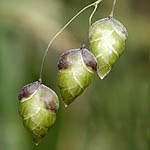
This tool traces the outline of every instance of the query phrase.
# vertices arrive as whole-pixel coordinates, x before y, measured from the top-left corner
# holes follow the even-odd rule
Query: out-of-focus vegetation
[[[129,35],[126,45],[125,52],[111,72],[105,80],[100,80],[97,75],[88,89],[66,110],[62,103],[59,111],[57,115],[57,121],[48,134],[43,140],[39,146],[35,146],[29,134],[23,126],[22,121],[18,113],[18,105],[17,94],[23,86],[38,79],[42,57],[49,41],[56,32],[76,13],[82,8],[93,1],[89,0],[35,0],[0,0],[0,150],[65,150],[67,149],[72,150],[150,150],[150,51],[150,29],[150,14],[149,12],[150,0],[118,0],[115,12],[115,18],[121,21],[127,28]],[[54,90],[59,94],[56,77],[57,73],[57,61],[61,52],[71,49],[80,47],[88,30],[88,18],[92,10],[92,8],[85,12],[69,26],[53,44],[49,51],[44,68],[43,80],[45,84]],[[95,21],[109,15],[112,6],[113,0],[103,0],[98,9],[93,19]]]

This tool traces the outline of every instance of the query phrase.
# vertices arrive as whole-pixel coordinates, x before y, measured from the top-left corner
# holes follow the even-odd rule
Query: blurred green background
[[[85,6],[93,2],[92,0],[16,0],[0,0],[0,150],[150,150],[150,52],[150,14],[149,12],[150,0],[118,0],[115,12],[115,18],[121,21],[127,28],[129,35],[126,45],[125,51],[111,72],[104,80],[100,80],[96,74],[91,85],[86,90],[69,108],[65,109],[60,99],[60,108],[57,114],[57,121],[48,134],[38,146],[35,146],[29,134],[23,126],[21,118],[18,113],[18,101],[17,96],[23,86],[38,79],[42,57],[49,41],[56,32],[60,30],[69,19]],[[57,62],[61,53],[67,50],[80,47],[88,30],[88,17],[94,8],[90,8],[74,21],[55,41],[49,51],[44,68],[43,81],[46,85],[53,89],[60,96],[56,78],[57,72]],[[108,16],[111,10],[113,0],[103,0],[98,9],[93,19],[93,22],[97,20]]]

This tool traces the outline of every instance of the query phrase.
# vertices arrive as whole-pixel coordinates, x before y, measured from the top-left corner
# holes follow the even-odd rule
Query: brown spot
[[[37,81],[32,83],[31,83],[23,87],[23,88],[19,94],[18,97],[19,101],[20,100],[23,98],[27,98],[35,92],[35,90],[37,90],[39,86],[39,82]]]
[[[60,56],[58,63],[58,67],[59,71],[61,69],[67,69],[69,67],[67,62],[67,58],[70,53],[70,51],[68,51],[64,53]]]
[[[50,110],[51,110],[51,111],[56,113],[58,111],[59,107],[59,102],[56,95],[54,93],[51,89],[46,86],[42,84],[40,86],[41,89],[40,96],[41,101],[44,102],[46,108]]]
[[[114,17],[112,16],[108,16],[108,20],[109,18],[110,20]]]
[[[97,70],[97,63],[95,57],[90,51],[86,49],[82,49],[82,54],[84,62],[86,65],[86,66],[91,67],[92,70],[95,71]]]
[[[48,104],[46,104],[46,108],[50,110],[51,110],[51,111],[56,113],[58,110],[59,106],[53,101],[52,101]]]
[[[68,69],[71,65],[67,58],[68,58],[70,54],[76,52],[80,50],[81,49],[73,49],[71,50],[70,50],[66,52],[63,53],[60,57],[58,63],[58,68],[59,70],[64,69]]]

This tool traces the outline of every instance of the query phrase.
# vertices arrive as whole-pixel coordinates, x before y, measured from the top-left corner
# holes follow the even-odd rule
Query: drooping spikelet
[[[94,55],[96,58],[98,66],[97,71],[100,78],[102,79],[109,73],[111,69],[118,60],[122,53],[123,53],[125,46],[125,40],[127,39],[128,35],[126,28],[117,20],[109,17],[110,18],[105,18],[97,21],[90,27],[89,34],[90,50]]]
[[[97,63],[95,58],[87,49],[83,48],[84,49],[76,49],[70,50],[66,52],[61,55],[58,64],[58,70],[59,68],[58,77],[58,87],[59,85],[61,95],[66,106],[73,102],[74,99],[81,94],[90,83],[96,70],[97,70]]]
[[[27,85],[23,88],[19,95],[19,112],[23,120],[24,125],[31,135],[35,144],[39,144],[41,140],[48,132],[48,131],[53,124],[54,124],[56,117],[56,113],[59,107],[59,101],[57,96],[54,91],[42,84],[41,85],[38,81]]]

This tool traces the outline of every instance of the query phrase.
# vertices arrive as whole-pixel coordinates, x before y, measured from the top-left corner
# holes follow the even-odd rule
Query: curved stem
[[[41,67],[40,76],[39,80],[42,84],[42,78],[43,68],[45,60],[46,57],[49,49],[54,40],[61,34],[70,23],[84,11],[90,7],[93,6],[97,5],[103,0],[97,0],[97,1],[85,7],[81,10],[72,18],[71,18],[63,28],[61,28],[61,30],[54,35],[54,36],[50,41],[46,50],[45,51],[42,62]]]
[[[90,28],[92,20],[93,17],[97,9],[99,3],[95,3],[94,7],[95,5],[94,9],[89,18],[89,28]],[[89,30],[88,30],[87,34],[81,47],[81,49],[84,49],[87,41],[88,40]]]
[[[92,13],[89,18],[89,28],[91,25],[91,21],[97,9],[98,5],[99,4],[96,4],[94,9]]]
[[[109,18],[113,18],[115,6],[116,4],[116,0],[114,0],[114,1],[111,13],[110,12]]]

